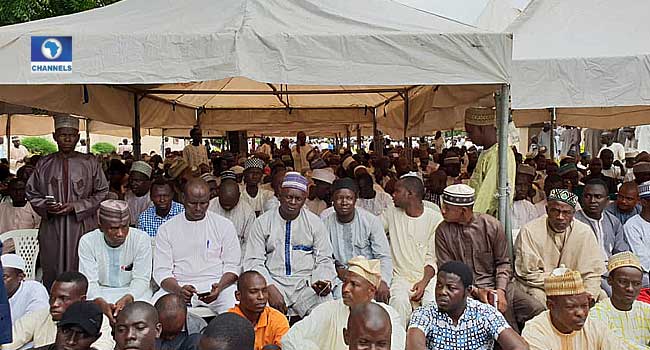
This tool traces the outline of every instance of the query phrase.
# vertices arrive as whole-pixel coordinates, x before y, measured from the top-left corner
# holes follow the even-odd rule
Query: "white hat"
[[[17,269],[24,272],[26,268],[26,264],[23,258],[20,256],[16,254],[5,254],[0,257],[0,260],[2,264],[3,268],[8,267]]]
[[[475,190],[471,187],[467,185],[463,184],[456,184],[445,187],[442,198],[443,202],[450,205],[459,206],[472,206],[475,201]]]
[[[244,167],[237,165],[234,166],[229,169],[229,170],[233,171],[235,174],[240,175],[238,174],[243,174],[244,170]]]
[[[336,177],[332,172],[325,169],[314,169],[312,173],[311,178],[315,180],[318,180],[331,184],[335,181]]]

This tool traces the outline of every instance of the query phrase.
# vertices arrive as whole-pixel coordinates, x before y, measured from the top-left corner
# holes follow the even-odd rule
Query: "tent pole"
[[[357,148],[358,146],[357,152],[360,152],[363,148],[363,142],[361,132],[360,124],[357,124]]]
[[[373,124],[372,123],[373,131],[373,142],[374,150],[373,148],[374,153],[381,157],[383,156],[383,147],[381,147],[379,138],[379,134],[377,128],[377,120],[375,110],[372,110]]]
[[[87,154],[91,154],[90,135],[89,127],[91,121],[88,119],[86,119],[85,127],[86,141],[86,152]]]
[[[502,84],[500,91],[496,94],[498,143],[498,156],[499,161],[498,184],[499,218],[505,229],[506,237],[510,256],[512,261],[513,254],[512,247],[512,232],[510,223],[509,200],[510,194],[508,185],[508,152],[512,152],[508,146],[508,131],[509,115],[510,87],[506,84]]]
[[[164,160],[165,154],[165,130],[163,127],[161,130],[161,156]]]
[[[135,160],[140,160],[141,156],[141,141],[140,118],[140,113],[139,98],[138,94],[134,93],[134,127],[132,128],[133,148],[133,155]]]
[[[557,119],[556,109],[554,106],[551,111],[551,121],[550,140],[550,144],[549,146],[551,159],[555,161],[556,157],[556,153],[557,151],[555,145],[555,134]]]
[[[345,126],[346,128],[346,141],[347,145],[346,145],[349,151],[353,150],[352,149],[351,140],[351,131],[349,125],[346,124]]]
[[[10,165],[11,163],[11,143],[12,145],[11,138],[11,120],[12,114],[7,113],[7,117],[6,128],[5,132],[7,139],[7,150],[6,154]]]
[[[409,118],[409,99],[408,90],[407,90],[403,92],[404,104],[404,129],[403,136],[405,145],[405,149],[409,149],[411,147],[408,136],[407,137]]]

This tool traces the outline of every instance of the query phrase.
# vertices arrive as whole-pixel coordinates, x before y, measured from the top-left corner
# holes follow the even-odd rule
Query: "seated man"
[[[129,188],[125,194],[124,199],[128,204],[130,215],[130,225],[135,227],[141,214],[150,207],[152,202],[150,194],[152,167],[147,162],[141,161],[134,161],[131,167],[128,179],[128,186]]]
[[[381,219],[364,209],[356,207],[358,188],[354,180],[346,177],[335,181],[333,187],[333,207],[335,212],[322,219],[329,233],[329,238],[333,248],[334,258],[338,277],[335,282],[333,291],[335,299],[341,298],[341,287],[347,267],[346,262],[357,256],[363,256],[368,259],[380,259],[382,269],[382,280],[376,295],[378,302],[388,303],[390,294],[389,288],[392,278],[392,261],[388,241],[384,232]]]
[[[310,186],[310,195],[307,200],[305,206],[315,214],[320,216],[331,204],[331,188],[336,176],[330,170],[324,169],[314,169],[312,172],[311,179],[313,182],[313,186]]]
[[[201,317],[187,311],[187,305],[181,296],[174,294],[167,294],[156,301],[154,306],[158,312],[159,320],[162,325],[162,329],[161,334],[157,342],[156,349],[173,350],[179,350],[196,349],[198,346],[198,335],[207,327],[207,323]]]
[[[141,214],[138,220],[138,229],[144,231],[151,237],[155,237],[161,225],[184,211],[183,205],[173,201],[174,191],[173,185],[169,182],[161,178],[154,181],[151,186],[150,192],[151,200],[153,204]]]
[[[137,301],[126,306],[119,314],[116,319],[116,323],[114,328],[115,350],[159,350],[156,346],[156,339],[161,336],[162,327],[156,310],[151,304],[141,301]]]
[[[581,273],[577,271],[572,271],[565,268],[558,268],[544,279],[544,288],[546,293],[548,310],[535,317],[527,323],[521,336],[529,343],[531,350],[566,349],[610,350],[615,349],[628,349],[624,342],[609,330],[605,322],[588,318],[592,295],[586,289],[581,277]]]
[[[90,350],[92,343],[98,340],[101,334],[103,317],[101,311],[98,306],[91,302],[80,301],[73,304],[64,312],[61,319],[57,324],[57,329],[55,341],[51,344],[35,348],[38,350],[61,350],[65,349],[84,350]]]
[[[444,190],[442,200],[443,204],[442,213],[444,220],[437,228],[435,237],[437,262],[439,267],[449,261],[459,261],[469,266],[475,277],[475,281],[472,295],[481,302],[494,305],[496,295],[497,307],[515,331],[519,331],[518,324],[522,324],[544,310],[544,305],[522,291],[511,282],[512,271],[505,232],[500,222],[491,215],[473,212],[474,198],[475,189],[463,184],[449,186]]]
[[[582,202],[582,209],[577,211],[574,218],[589,226],[595,234],[606,263],[612,255],[621,252],[631,250],[625,238],[623,226],[619,220],[612,214],[604,210],[609,200],[608,199],[606,184],[596,177],[586,182],[583,193]],[[611,295],[611,289],[606,282],[606,277],[602,278],[601,286],[607,295]]]
[[[435,283],[430,283],[435,275],[435,231],[438,225],[442,220],[442,215],[430,208],[424,206],[422,199],[424,194],[424,186],[422,181],[409,173],[396,182],[393,197],[396,206],[387,210],[383,215],[384,229],[389,238],[393,265],[392,283],[390,287],[390,305],[398,311],[401,321],[400,328],[406,328],[411,314],[415,307],[433,302],[434,298],[433,290]]]
[[[15,178],[8,182],[7,192],[11,200],[0,203],[0,234],[13,230],[24,229],[38,229],[42,218],[33,210],[31,203],[27,202],[25,191],[25,181]],[[12,239],[4,242],[3,253],[14,252],[15,247]]]
[[[493,307],[475,300],[471,298],[473,279],[472,271],[467,265],[456,261],[449,261],[441,266],[437,274],[436,295],[436,303],[421,307],[413,313],[408,329],[406,350],[415,350],[456,349],[461,350],[492,349],[494,342],[498,343],[502,349],[528,349],[525,342],[508,324],[502,315]]]
[[[184,194],[186,210],[183,215],[178,215],[160,226],[155,244],[153,278],[162,287],[153,297],[154,301],[168,293],[181,295],[186,303],[190,303],[194,306],[206,306],[216,313],[225,312],[235,305],[234,284],[240,271],[241,251],[235,228],[231,221],[208,210],[209,202],[209,188],[203,179],[191,178],[184,187]]]
[[[57,324],[61,319],[64,312],[73,304],[80,301],[85,301],[89,282],[83,274],[76,272],[64,272],[58,276],[52,285],[49,302],[49,307],[26,314],[13,325],[13,343],[2,345],[2,350],[12,350],[19,349],[31,342],[34,347],[41,347],[55,342],[57,331]],[[115,344],[111,335],[111,327],[108,319],[104,314],[101,325],[101,334],[91,347],[98,350],[114,350]]]
[[[547,215],[530,222],[522,228],[513,248],[515,259],[515,283],[526,292],[534,297],[541,303],[546,304],[546,296],[543,290],[544,280],[553,270],[561,265],[580,272],[583,277],[587,291],[595,301],[601,298],[601,276],[605,270],[604,258],[599,244],[592,230],[585,224],[574,219],[575,209],[578,199],[576,195],[564,189],[553,189],[547,200]]]
[[[630,246],[631,250],[640,260],[644,271],[643,282],[643,287],[646,288],[650,286],[648,279],[648,273],[650,270],[650,240],[647,238],[650,233],[650,181],[639,186],[640,202],[642,206],[642,210],[640,214],[636,215],[628,220],[624,226],[625,237]]]
[[[359,350],[373,348],[379,350],[386,350],[391,349],[392,327],[390,317],[387,311],[377,303],[366,303],[352,307],[348,319],[347,326],[343,331],[345,343],[349,346],[349,350]]]
[[[269,305],[284,313],[291,311],[290,316],[305,317],[315,306],[331,299],[331,282],[336,276],[328,234],[320,218],[303,207],[307,196],[307,179],[298,173],[290,172],[285,175],[279,199],[280,206],[261,215],[254,223],[246,248],[246,256],[244,260],[244,270],[256,270],[263,275],[269,285]]]
[[[589,175],[585,176],[581,181],[585,184],[591,180],[598,179],[604,182],[607,190],[608,196],[612,196],[616,194],[617,190],[617,179],[607,176],[602,173],[603,163],[601,159],[597,158],[593,158],[589,165]]]
[[[611,331],[624,340],[639,347],[647,347],[650,343],[650,305],[636,300],[640,293],[642,281],[643,269],[638,258],[632,252],[624,252],[613,255],[610,259],[608,265],[608,279],[612,292],[611,298],[599,302],[590,310],[589,319],[599,320],[608,324]]]
[[[106,200],[100,203],[99,214],[99,228],[82,236],[79,243],[79,270],[89,280],[88,298],[95,301],[114,325],[114,318],[125,305],[136,300],[149,300],[152,293],[150,287],[152,265],[151,246],[151,240],[145,232],[129,227],[130,214],[127,202],[118,200]]]
[[[259,273],[255,271],[246,271],[240,275],[237,284],[236,298],[240,303],[228,311],[235,313],[247,319],[253,326],[255,330],[255,350],[263,350],[272,349],[272,346],[281,346],[281,339],[289,330],[289,323],[285,315],[273,308],[267,306],[268,296],[268,289],[267,284],[263,276]]]
[[[12,324],[14,324],[24,315],[28,313],[49,307],[49,294],[42,284],[36,281],[30,280],[25,280],[25,261],[19,255],[13,254],[5,254],[0,257],[3,273],[3,277],[10,307]]]
[[[394,206],[391,196],[387,193],[383,191],[377,191],[372,176],[366,173],[361,173],[356,178],[359,188],[359,198],[356,203],[357,206],[366,210],[378,216],[380,216],[386,210]]]
[[[255,333],[253,327],[249,321],[233,313],[228,312],[216,316],[208,325],[201,337],[199,347],[202,350],[254,350],[255,338]]]
[[[620,187],[617,195],[616,202],[609,204],[606,208],[607,211],[617,217],[623,225],[632,217],[640,213],[642,208],[639,202],[639,192],[638,185],[634,182],[625,182]]]
[[[519,229],[524,225],[538,217],[535,205],[528,199],[532,189],[532,182],[536,174],[535,169],[531,166],[523,164],[517,167],[517,171],[515,179],[515,191],[514,200],[512,206],[512,230]]]
[[[209,210],[230,220],[234,225],[238,236],[243,259],[245,250],[246,240],[256,218],[255,210],[246,202],[240,199],[240,191],[239,186],[233,178],[223,178],[218,191],[218,197],[210,200]]]
[[[348,263],[349,268],[345,276],[345,281],[343,285],[343,298],[324,303],[315,308],[310,315],[294,325],[282,340],[282,350],[318,350],[322,349],[335,350],[348,350],[344,338],[343,329],[346,327],[351,307],[374,302],[373,300],[378,287],[381,282],[380,263],[377,259],[369,260],[360,256],[351,259]],[[392,329],[392,349],[397,350],[404,349],[406,333],[401,326],[397,326]],[[383,303],[378,303],[389,313],[392,324],[400,325],[399,316],[393,308]]]
[[[258,158],[253,157],[245,161],[244,176],[244,187],[241,193],[241,200],[249,204],[258,216],[262,212],[264,203],[273,196],[273,192],[261,188],[261,182],[265,165],[264,161]]]

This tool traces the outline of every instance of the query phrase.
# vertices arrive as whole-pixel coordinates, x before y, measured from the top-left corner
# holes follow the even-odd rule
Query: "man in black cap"
[[[95,303],[84,301],[80,301],[69,306],[58,323],[55,342],[51,344],[36,348],[34,349],[43,350],[89,350],[91,346],[100,336],[103,317],[101,309]]]

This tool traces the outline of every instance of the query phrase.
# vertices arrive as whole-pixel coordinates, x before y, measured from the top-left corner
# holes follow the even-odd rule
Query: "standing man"
[[[210,200],[209,210],[228,219],[234,224],[239,240],[243,259],[245,251],[246,241],[256,218],[255,212],[251,206],[240,198],[240,191],[239,186],[234,179],[234,177],[222,177],[222,181],[218,191],[218,197]]]
[[[173,200],[174,191],[171,183],[161,178],[154,181],[151,186],[150,195],[153,204],[140,215],[138,222],[138,229],[144,231],[151,237],[155,237],[160,226],[175,216],[185,211],[184,206],[174,201]]]
[[[198,125],[192,128],[190,132],[191,144],[187,145],[183,150],[183,159],[186,161],[190,168],[199,168],[201,164],[204,164],[210,166],[210,164],[206,149],[202,144],[202,131]]]
[[[17,169],[25,164],[25,158],[29,156],[29,152],[25,146],[21,144],[20,138],[17,136],[12,136],[12,141],[13,147],[11,148],[10,157],[11,157],[10,162],[12,166],[12,169]]]
[[[647,239],[650,234],[650,182],[646,182],[639,187],[640,202],[642,206],[642,210],[640,214],[636,215],[628,220],[624,226],[625,235],[632,251],[640,260],[644,271],[643,282],[643,287],[646,288],[650,286],[648,279],[648,274],[650,270],[650,240]]]
[[[312,150],[312,146],[306,143],[306,135],[304,131],[297,132],[297,144],[292,147],[291,151],[291,155],[293,159],[293,164],[294,170],[298,172],[302,172],[310,170],[310,166],[309,162],[307,158],[308,153]]]
[[[447,187],[443,194],[442,214],[445,220],[436,228],[436,252],[438,267],[450,261],[459,261],[465,264],[472,270],[475,281],[473,285],[472,294],[476,299],[484,303],[492,305],[497,301],[497,308],[503,314],[510,325],[515,331],[519,330],[518,324],[522,324],[535,316],[544,310],[544,306],[511,283],[512,272],[506,237],[503,227],[499,221],[490,215],[473,212],[474,198],[474,190],[467,185],[460,184]]]
[[[606,207],[606,211],[617,217],[623,225],[632,217],[640,213],[642,209],[641,205],[639,203],[639,186],[634,182],[625,182],[620,187],[617,195],[616,202],[610,204]]]
[[[241,269],[241,250],[234,225],[227,219],[208,210],[209,202],[209,188],[203,179],[193,178],[185,185],[186,210],[184,214],[176,216],[162,225],[155,240],[153,279],[162,287],[151,300],[156,300],[166,294],[171,293],[181,295],[187,303],[197,306],[207,306],[216,314],[224,312],[235,305],[234,286]]]
[[[574,219],[575,210],[578,200],[577,196],[565,189],[554,189],[550,193],[547,203],[547,214],[530,222],[522,228],[513,247],[515,259],[515,273],[517,285],[542,303],[546,303],[546,295],[544,291],[544,280],[553,270],[562,266],[578,271],[582,275],[587,291],[596,302],[601,296],[601,276],[605,270],[604,256],[593,231],[585,224]]]
[[[465,129],[473,143],[484,147],[484,151],[480,155],[473,173],[469,185],[476,190],[476,200],[474,208],[476,212],[489,214],[496,217],[498,214],[498,200],[496,195],[498,192],[498,170],[499,166],[498,157],[498,149],[495,111],[490,108],[468,108],[465,113]],[[508,175],[508,185],[512,188],[515,180],[516,166],[514,152],[508,147],[507,155]],[[509,203],[512,203],[512,194],[509,199]]]
[[[381,282],[377,289],[376,300],[384,303],[388,303],[390,296],[389,286],[392,280],[392,272],[393,266],[388,241],[383,229],[381,219],[366,210],[356,207],[358,188],[354,180],[347,177],[334,181],[333,190],[333,202],[334,212],[323,218],[323,222],[329,232],[329,236],[333,249],[338,278],[334,284],[334,297],[338,299],[341,295],[341,289],[348,267],[346,262],[355,257],[362,256],[368,259],[378,259],[381,263]]]
[[[130,226],[137,226],[139,216],[152,205],[150,193],[152,168],[147,162],[141,161],[137,161],[132,164],[128,179],[128,184],[129,188],[126,193],[124,199],[128,204],[130,212]]]
[[[40,261],[43,269],[43,282],[48,289],[58,274],[65,271],[78,271],[78,244],[82,235],[97,228],[97,210],[101,201],[105,199],[108,193],[108,184],[99,162],[91,155],[82,154],[74,151],[75,146],[79,139],[79,120],[69,116],[56,116],[55,121],[55,131],[53,136],[58,146],[58,151],[41,159],[38,163],[34,172],[28,181],[26,189],[27,198],[35,210],[42,218],[39,230]]]
[[[403,323],[399,327],[406,328],[412,312],[415,307],[433,302],[434,298],[433,290],[435,283],[430,283],[435,275],[436,258],[435,253],[435,231],[442,218],[441,214],[423,205],[424,187],[423,182],[413,173],[409,173],[401,178],[395,185],[393,196],[395,207],[387,210],[383,215],[384,229],[390,240],[390,246],[393,264],[393,270],[392,283],[390,287],[390,305],[396,309]]]
[[[269,285],[269,305],[284,313],[291,312],[290,316],[304,317],[318,305],[331,299],[331,285],[336,275],[332,254],[332,250],[327,231],[319,217],[304,208],[305,201],[307,197],[307,179],[295,172],[289,172],[285,176],[279,198],[280,206],[262,214],[255,222],[246,246],[246,255],[244,261],[244,270],[254,270],[262,274]]]
[[[597,157],[601,158],[601,154],[603,150],[608,149],[612,151],[614,156],[614,161],[625,162],[625,149],[623,145],[617,142],[614,142],[614,136],[612,132],[607,131],[602,133],[600,137],[600,141],[602,146]]]

